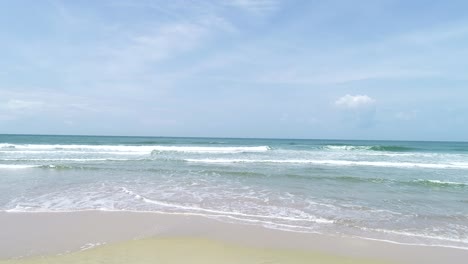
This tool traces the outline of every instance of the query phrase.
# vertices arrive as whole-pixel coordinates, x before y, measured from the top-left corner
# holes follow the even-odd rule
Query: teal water
[[[14,212],[75,211],[81,210],[144,211],[203,215],[223,221],[261,225],[271,228],[301,232],[309,232],[362,237],[403,243],[468,248],[468,142],[419,142],[385,141],[261,139],[188,138],[66,136],[0,135],[0,211]]]

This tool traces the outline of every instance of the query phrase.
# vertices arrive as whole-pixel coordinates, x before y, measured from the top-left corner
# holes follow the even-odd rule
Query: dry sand
[[[0,213],[0,259],[0,263],[82,263],[85,259],[87,263],[213,263],[239,263],[465,263],[468,258],[468,251],[450,248],[404,245],[346,237],[334,237],[325,235],[297,233],[269,229],[258,226],[225,223],[199,216],[173,215],[154,213],[141,213],[89,211],[85,212],[55,213]]]

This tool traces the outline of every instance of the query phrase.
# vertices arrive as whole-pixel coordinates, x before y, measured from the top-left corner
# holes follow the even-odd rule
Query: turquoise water
[[[202,215],[223,221],[247,223],[285,230],[360,237],[404,243],[468,248],[468,143],[456,142],[418,142],[325,140],[257,139],[128,137],[0,135],[0,211],[29,212],[91,210],[146,211]]]

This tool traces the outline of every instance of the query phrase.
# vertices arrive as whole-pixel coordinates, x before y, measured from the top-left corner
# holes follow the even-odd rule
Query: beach
[[[331,264],[468,264],[468,60],[461,59],[468,56],[468,1],[405,1],[401,0],[357,1],[216,0],[200,1],[125,0],[81,1],[52,0],[48,1],[0,1],[0,264],[151,264],[156,263],[243,264],[304,263]]]
[[[184,261],[178,247],[197,248],[200,263],[224,262],[230,259],[237,263],[262,263],[261,259],[272,259],[280,263],[309,263],[315,259],[320,263],[367,263],[443,263],[448,257],[453,264],[466,258],[468,243],[467,170],[468,144],[457,142],[430,142],[266,139],[122,137],[74,136],[0,135],[0,257],[4,261],[21,263],[25,261],[76,262],[81,258],[104,262],[117,262],[101,259],[106,256],[128,252],[137,263],[144,263],[159,257],[168,259],[159,262],[191,262],[195,257]],[[213,252],[225,252],[219,256]]]
[[[357,238],[335,237],[324,235],[289,232],[264,228],[256,225],[230,224],[199,216],[144,213],[88,211],[84,212],[38,213],[0,213],[1,232],[0,249],[0,263],[84,263],[159,263],[370,263],[443,263],[450,259],[450,263],[464,263],[468,255],[468,251],[450,248],[414,246],[367,240]]]

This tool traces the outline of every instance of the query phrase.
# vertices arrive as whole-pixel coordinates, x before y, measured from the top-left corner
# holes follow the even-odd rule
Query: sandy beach
[[[23,1],[0,1],[0,264],[147,264],[162,263],[189,264],[468,264],[468,60],[461,59],[468,55],[468,1],[406,1],[402,0],[324,1],[253,0],[128,0],[78,1],[69,0]]]
[[[85,260],[89,263],[256,263],[443,263],[450,259],[450,263],[464,263],[468,255],[468,251],[459,249],[450,248],[404,245],[361,239],[281,231],[251,225],[223,223],[217,220],[191,215],[119,212],[87,211],[83,212],[41,213],[0,213],[0,263],[81,263]]]

